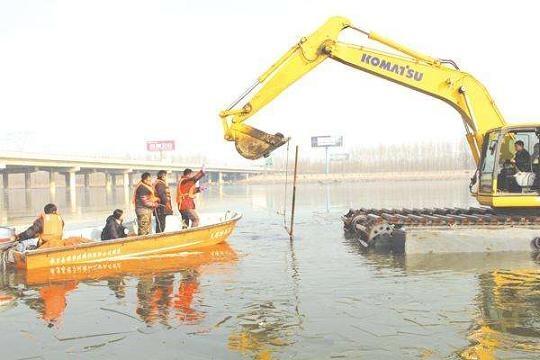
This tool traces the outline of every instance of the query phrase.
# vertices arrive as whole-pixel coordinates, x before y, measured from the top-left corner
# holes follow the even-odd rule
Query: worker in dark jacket
[[[134,200],[135,210],[137,217],[138,231],[138,235],[148,235],[151,231],[152,214],[159,204],[159,200],[155,195],[154,187],[153,187],[150,173],[146,172],[141,175],[141,180],[137,185],[134,192]]]
[[[22,241],[37,238],[39,239],[37,246],[40,247],[60,247],[64,245],[62,238],[63,238],[63,234],[64,222],[62,218],[58,213],[56,205],[52,204],[47,204],[44,208],[44,210],[29,228],[15,236],[15,240]]]
[[[127,229],[123,225],[123,211],[120,209],[115,209],[113,214],[108,217],[106,221],[106,224],[101,234],[101,240],[110,240],[127,237]]]
[[[194,198],[195,200],[197,194],[205,189],[204,186],[198,187],[197,182],[205,175],[204,166],[197,174],[190,169],[185,169],[177,187],[177,200],[178,208],[182,218],[185,228],[190,227],[197,227],[199,224],[199,217],[195,209],[196,208]]]
[[[513,160],[512,161],[515,165],[518,171],[525,172],[531,172],[531,158],[530,154],[524,147],[524,141],[519,140],[514,143],[516,152]]]
[[[156,233],[160,233],[165,230],[166,222],[166,217],[173,214],[171,202],[171,198],[170,191],[168,183],[167,175],[167,171],[161,169],[157,174],[157,178],[156,182],[154,186],[156,196],[159,198],[159,206],[155,209],[156,223]]]

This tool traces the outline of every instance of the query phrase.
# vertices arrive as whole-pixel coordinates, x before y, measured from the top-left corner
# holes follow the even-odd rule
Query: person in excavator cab
[[[205,169],[204,164],[199,172],[195,173],[189,168],[184,170],[183,175],[177,185],[177,195],[176,200],[178,207],[178,209],[181,215],[183,223],[183,228],[192,227],[197,227],[200,221],[197,213],[194,199],[196,198],[196,194],[207,189],[203,186],[197,186],[198,181],[205,176]]]
[[[152,214],[159,204],[159,198],[156,197],[150,173],[146,172],[141,175],[141,180],[137,185],[134,192],[134,197],[133,201],[135,206],[135,212],[137,217],[138,235],[147,235],[151,233]]]
[[[514,144],[516,152],[514,157],[511,161],[516,167],[518,171],[523,172],[531,172],[531,157],[530,153],[526,150],[524,146],[524,142],[518,139]]]
[[[14,240],[21,242],[29,239],[38,238],[37,248],[42,248],[59,247],[64,246],[63,236],[64,222],[62,218],[58,213],[57,205],[50,203],[44,207],[43,211],[33,223],[31,226],[24,231],[14,236]],[[30,246],[26,249],[31,250]]]

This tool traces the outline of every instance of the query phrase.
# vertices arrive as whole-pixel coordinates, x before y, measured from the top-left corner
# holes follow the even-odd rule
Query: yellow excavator
[[[471,75],[460,70],[453,60],[435,58],[420,53],[373,32],[368,32],[352,25],[348,19],[341,17],[332,17],[312,34],[304,37],[258,78],[255,83],[225,110],[220,113],[226,140],[235,142],[237,151],[245,158],[256,159],[269,154],[288,140],[281,134],[269,134],[247,125],[246,121],[296,81],[327,59],[332,59],[344,64],[442,100],[451,105],[461,116],[472,155],[477,165],[477,171],[473,179],[479,182],[472,191],[479,203],[492,208],[510,210],[520,209],[521,213],[540,208],[540,198],[535,181],[540,153],[539,149],[540,123],[522,124],[507,124],[485,87]],[[392,52],[383,51],[338,41],[339,34],[346,29],[357,31],[371,40],[390,48]],[[516,168],[516,143],[527,152],[529,163]],[[449,213],[437,214],[448,218]],[[475,213],[469,216],[479,216]],[[453,214],[457,216],[468,214]]]

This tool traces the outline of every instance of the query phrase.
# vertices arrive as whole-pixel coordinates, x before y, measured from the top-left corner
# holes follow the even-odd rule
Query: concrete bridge
[[[53,192],[57,185],[57,175],[65,175],[65,186],[70,189],[74,189],[78,186],[90,187],[90,176],[95,173],[103,173],[105,177],[105,188],[110,189],[121,184],[126,189],[138,181],[143,172],[148,171],[155,175],[158,170],[166,170],[171,174],[168,178],[175,183],[185,168],[199,169],[202,164],[175,163],[156,161],[128,160],[74,157],[63,155],[47,155],[20,153],[0,153],[0,172],[2,176],[4,189],[9,188],[10,180],[10,174],[24,174],[24,184],[27,189],[32,187],[32,173],[41,172],[49,172],[49,186]],[[215,182],[219,183],[247,178],[252,174],[259,174],[264,172],[263,168],[255,167],[206,166],[207,173],[206,180],[211,183]]]

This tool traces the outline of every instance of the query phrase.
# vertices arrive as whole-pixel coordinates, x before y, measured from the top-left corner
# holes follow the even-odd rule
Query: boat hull
[[[60,248],[44,249],[23,252],[13,251],[16,268],[28,270],[61,266],[128,260],[132,258],[185,251],[212,246],[226,241],[234,229],[237,222],[241,218],[241,214],[234,214],[228,219],[215,224],[173,232],[143,236],[136,236],[108,241],[84,243]]]
[[[63,265],[34,269],[22,273],[20,280],[25,286],[30,286],[75,280],[80,281],[104,279],[127,275],[134,276],[143,276],[147,274],[157,274],[167,272],[174,272],[184,269],[200,268],[213,263],[234,263],[237,259],[237,254],[225,241],[219,244],[207,247],[171,253],[148,255],[141,257],[133,257],[128,260],[114,261],[105,261],[93,263],[70,265]]]

